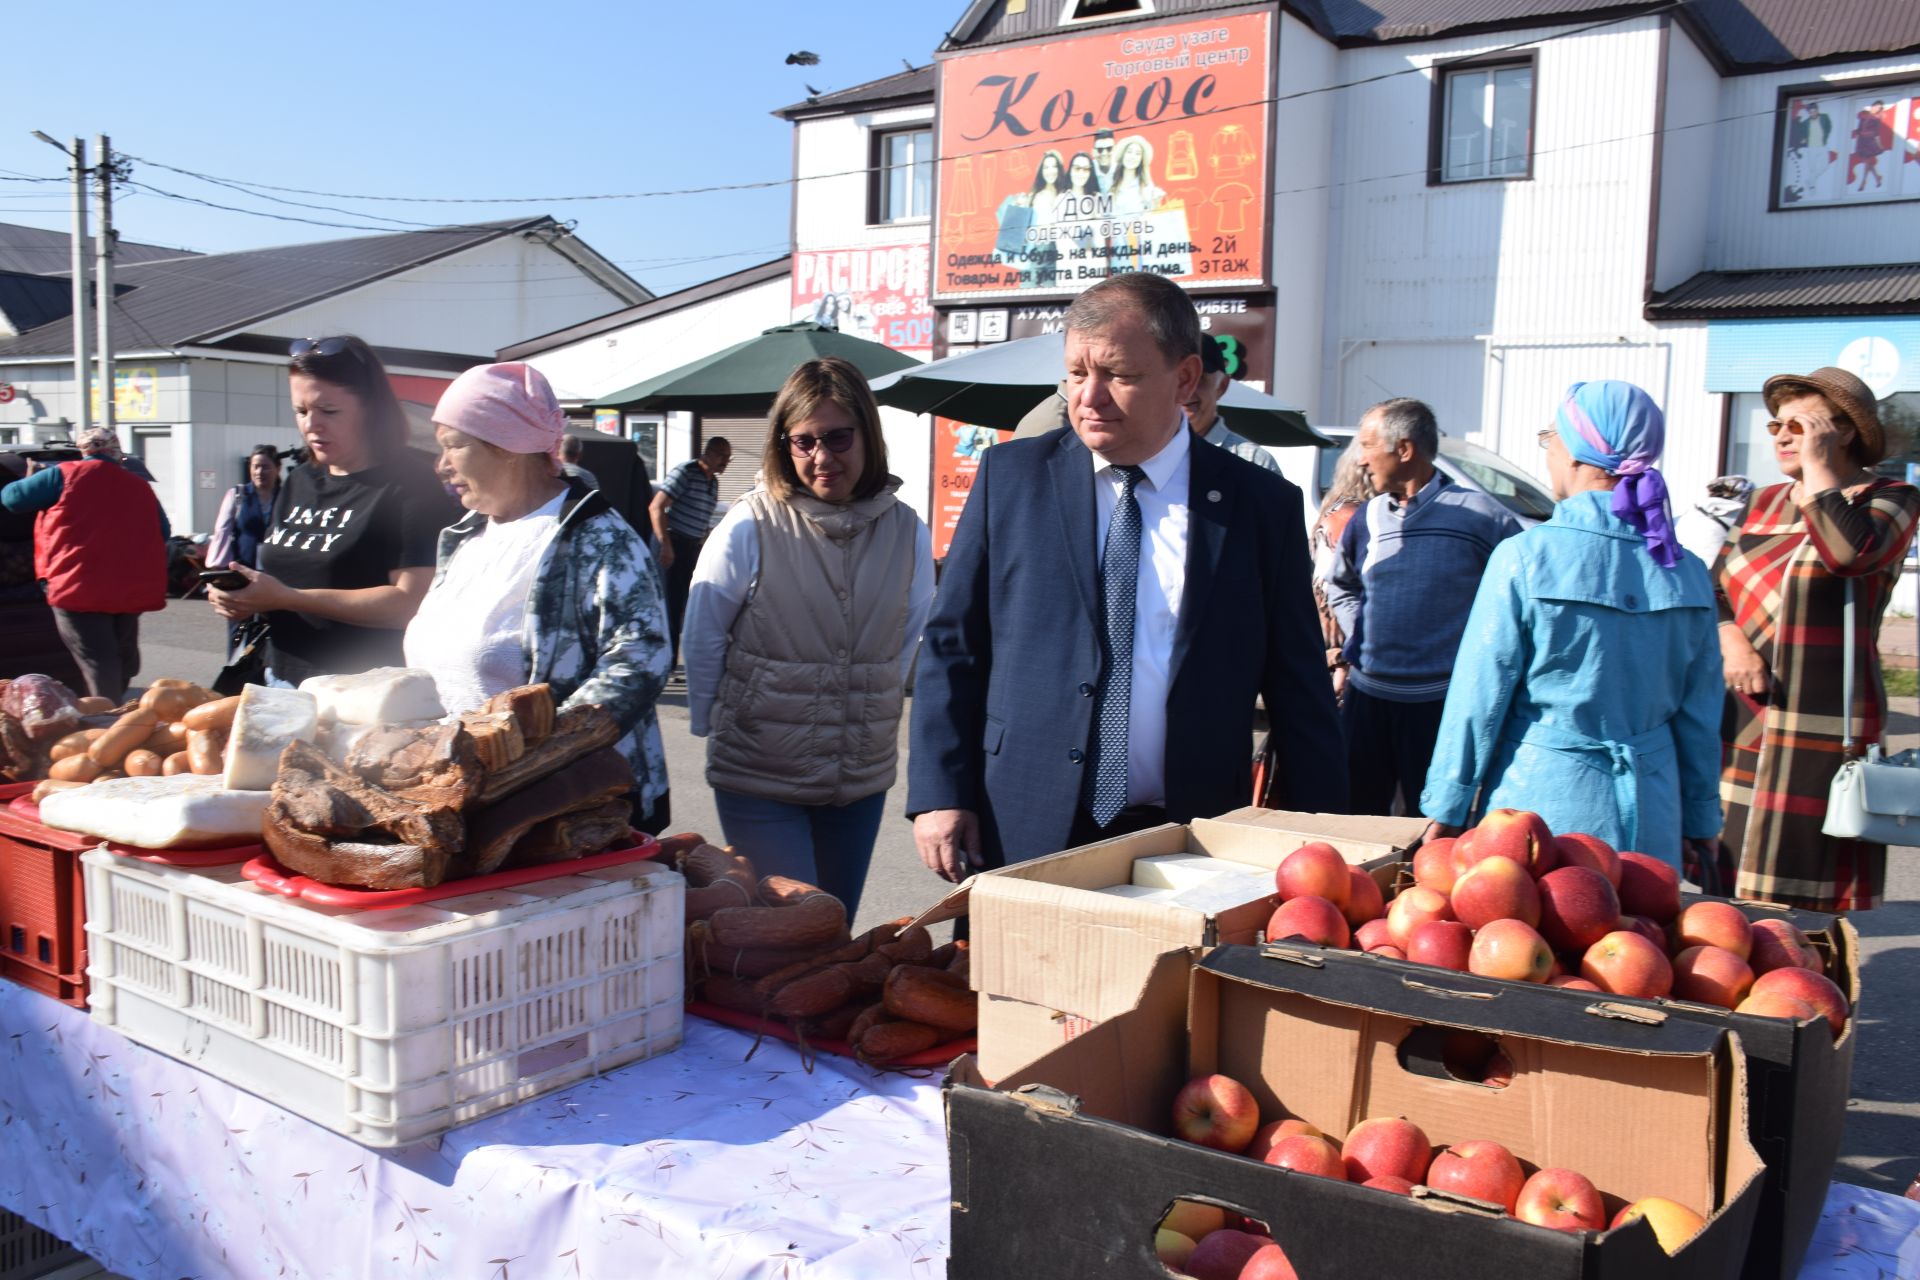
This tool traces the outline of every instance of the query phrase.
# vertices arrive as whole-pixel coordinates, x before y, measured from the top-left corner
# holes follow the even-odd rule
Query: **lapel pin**
[[[1222,501],[1222,495],[1220,491],[1216,490],[1210,490],[1207,494],[1207,501],[1216,503]]]

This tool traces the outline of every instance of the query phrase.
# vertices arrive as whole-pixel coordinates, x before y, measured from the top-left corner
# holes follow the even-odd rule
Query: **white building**
[[[293,339],[343,333],[361,335],[380,353],[417,433],[424,431],[433,404],[452,377],[510,342],[652,297],[645,289],[550,218],[542,217],[209,255],[121,244],[112,321],[116,355],[114,404],[122,445],[149,465],[174,529],[208,531],[224,491],[239,480],[248,450],[263,442],[289,449],[298,443],[286,388],[287,351]],[[0,445],[68,437],[79,410],[73,373],[68,279],[52,273],[57,259],[44,241],[68,238],[7,226],[5,240],[37,251],[35,260],[0,260],[0,398]]]

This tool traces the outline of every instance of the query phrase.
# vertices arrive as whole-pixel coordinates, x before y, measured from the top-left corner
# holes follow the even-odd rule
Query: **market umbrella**
[[[592,407],[615,407],[630,411],[670,408],[716,414],[765,412],[793,369],[808,360],[835,355],[850,361],[870,379],[918,364],[916,360],[882,345],[807,321],[770,328],[757,336],[590,402]]]
[[[1053,333],[997,344],[927,364],[918,364],[874,381],[873,390],[880,403],[920,413],[934,413],[973,425],[1012,430],[1024,415],[1058,387],[1064,364],[1064,333]],[[1299,445],[1325,446],[1333,443],[1312,428],[1301,411],[1239,382],[1232,382],[1220,402],[1220,413],[1231,429],[1256,443],[1281,447]]]

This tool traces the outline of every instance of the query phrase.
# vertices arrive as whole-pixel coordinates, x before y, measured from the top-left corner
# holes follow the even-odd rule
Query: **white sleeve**
[[[732,630],[760,569],[757,526],[748,503],[736,502],[705,542],[691,582],[682,629],[681,651],[686,670],[691,734],[704,738],[709,730],[709,717],[725,667]]]
[[[931,550],[931,533],[924,521],[917,523],[914,553],[915,560],[914,573],[909,589],[908,616],[900,663],[903,682],[909,677],[916,652],[932,607],[935,591],[935,575]]]

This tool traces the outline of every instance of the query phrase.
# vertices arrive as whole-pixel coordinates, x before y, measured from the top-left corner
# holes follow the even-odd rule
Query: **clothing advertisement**
[[[1775,207],[1819,206],[1920,198],[1920,80],[1881,89],[1816,97],[1788,97],[1783,109]]]
[[[796,322],[809,320],[923,359],[930,357],[933,337],[934,315],[928,293],[929,247],[924,240],[841,248],[801,249],[793,255],[792,317]]]
[[[985,449],[1000,441],[1011,438],[1012,434],[989,427],[975,426],[936,416],[934,420],[933,487],[930,525],[933,539],[933,558],[937,561],[946,556]]]
[[[1269,126],[1271,14],[1257,13],[1100,32],[953,57],[940,63],[941,101],[934,293],[941,301],[1033,293],[1074,294],[1118,271],[1153,271],[1188,285],[1260,285],[1266,281],[1267,142]]]

